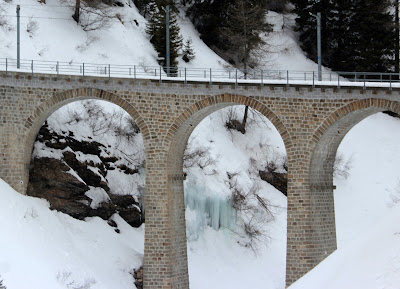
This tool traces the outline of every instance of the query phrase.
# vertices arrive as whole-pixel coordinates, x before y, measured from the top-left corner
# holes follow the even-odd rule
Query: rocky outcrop
[[[138,173],[137,169],[119,165],[121,168],[113,163],[120,160],[115,156],[105,157],[101,156],[101,152],[104,145],[97,142],[79,141],[73,138],[73,133],[70,132],[63,135],[51,132],[45,124],[40,130],[36,141],[44,143],[48,148],[55,149],[64,150],[61,159],[55,159],[46,157],[33,159],[30,168],[30,175],[27,193],[28,195],[46,199],[50,204],[50,208],[67,214],[75,218],[83,220],[84,218],[98,216],[107,221],[114,213],[119,213],[122,218],[132,226],[137,227],[143,223],[139,204],[132,195],[119,195],[112,192],[109,187],[105,178],[109,169],[118,169],[127,174],[131,174]],[[93,206],[93,198],[89,197],[87,194],[91,187],[102,189],[104,200]],[[93,163],[93,161],[79,161],[76,154],[78,151],[85,154],[97,155],[101,161],[100,163]],[[68,146],[71,149],[65,150]],[[104,195],[109,197],[104,199]]]
[[[263,171],[259,171],[259,175],[261,179],[269,183],[284,194],[286,197],[287,195],[287,173],[280,173],[275,171],[271,171],[267,169],[268,170]]]

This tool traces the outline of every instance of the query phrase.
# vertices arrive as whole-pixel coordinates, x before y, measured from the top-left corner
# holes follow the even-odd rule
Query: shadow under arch
[[[103,90],[92,88],[78,88],[58,93],[47,100],[34,111],[27,119],[24,126],[27,131],[24,148],[24,176],[25,184],[28,184],[29,174],[29,166],[31,159],[32,149],[38,132],[44,121],[53,113],[58,109],[67,104],[76,101],[88,99],[95,99],[110,102],[124,109],[135,121],[141,130],[146,150],[146,142],[149,138],[149,129],[141,116],[135,108],[128,102],[117,95]],[[23,193],[26,194],[26,185]]]
[[[292,145],[291,137],[285,126],[274,112],[265,105],[250,97],[228,94],[224,94],[207,98],[196,103],[187,108],[174,122],[171,126],[164,140],[164,145],[169,148],[167,157],[168,177],[168,205],[170,209],[169,220],[171,227],[171,249],[174,266],[172,274],[173,284],[176,284],[176,288],[189,288],[186,229],[185,216],[184,189],[183,182],[184,178],[183,171],[183,157],[187,142],[192,132],[203,119],[212,113],[226,107],[236,105],[245,105],[256,110],[262,114],[273,124],[280,134],[287,151]]]
[[[366,99],[352,102],[338,109],[327,118],[325,120],[314,133],[310,141],[309,146],[312,152],[310,163],[309,179],[312,217],[311,217],[313,229],[312,234],[312,242],[315,246],[315,266],[337,248],[334,200],[333,192],[334,188],[333,180],[334,164],[338,147],[345,136],[354,126],[367,117],[379,112],[388,111],[398,114],[400,113],[400,104],[394,101],[379,99]]]

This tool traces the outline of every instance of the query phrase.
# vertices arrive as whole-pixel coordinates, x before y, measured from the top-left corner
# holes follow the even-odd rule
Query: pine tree
[[[139,11],[142,16],[146,18],[150,12],[150,7],[152,2],[154,2],[154,0],[135,0],[133,1],[136,7]]]
[[[188,10],[188,15],[201,35],[203,41],[220,56],[235,66],[244,69],[255,66],[256,63],[253,52],[265,44],[259,34],[270,31],[271,26],[266,23],[266,18],[267,6],[272,1],[258,0],[220,0],[216,1],[212,0],[193,0],[193,4]]]
[[[162,67],[166,67],[166,15],[165,6],[158,6],[152,3],[150,13],[150,18],[146,28],[146,32],[151,36],[151,42],[158,53],[158,62]],[[170,23],[169,27],[170,35],[170,65],[172,68],[177,67],[177,60],[180,50],[182,46],[182,38],[180,34],[180,29],[177,23],[177,18],[172,8],[170,14]]]
[[[322,30],[322,64],[336,71],[378,71],[382,72],[393,71],[394,46],[396,37],[393,17],[389,12],[390,4],[389,0],[322,0],[318,2],[311,0],[293,0],[298,18],[296,19],[297,29],[300,34],[300,40],[302,48],[310,59],[317,59],[316,20],[310,13],[315,14],[320,11],[322,15],[321,32]]]
[[[192,39],[190,38],[188,38],[185,43],[183,48],[183,52],[182,59],[186,62],[188,63],[189,62],[195,58],[195,53],[192,46]]]
[[[266,22],[266,7],[257,1],[236,0],[235,3],[228,8],[227,13],[226,26],[220,29],[223,40],[229,45],[226,50],[220,52],[228,61],[236,67],[243,69],[246,76],[249,68],[257,67],[258,61],[254,56],[254,51],[259,50],[266,42],[261,38],[260,34],[272,31],[271,25]]]
[[[227,49],[229,45],[225,43],[220,34],[219,27],[223,27],[226,26],[227,12],[228,8],[235,0],[220,0],[216,1],[212,0],[193,0],[192,4],[187,11],[187,14],[200,34],[203,41],[212,49],[218,48],[223,50]]]

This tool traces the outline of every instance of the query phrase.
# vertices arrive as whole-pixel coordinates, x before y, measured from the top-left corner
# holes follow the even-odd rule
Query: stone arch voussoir
[[[348,104],[340,108],[327,117],[321,125],[317,128],[312,137],[310,141],[310,146],[315,146],[327,130],[334,124],[344,117],[358,111],[370,109],[371,113],[368,114],[370,115],[377,112],[384,111],[390,111],[400,115],[400,103],[394,101],[382,99],[365,99],[363,100],[355,101]]]
[[[393,101],[382,99],[367,99],[363,100],[356,100],[336,110],[325,119],[315,131],[309,142],[309,148],[311,152],[309,167],[309,185],[312,216],[312,222],[313,232],[311,237],[314,247],[315,265],[336,249],[336,231],[334,201],[333,191],[334,187],[333,180],[334,166],[337,150],[342,140],[351,128],[365,118],[375,113],[385,111],[391,111],[398,114],[400,113],[400,108],[399,103]]]
[[[284,125],[273,111],[263,104],[253,98],[239,95],[228,94],[224,94],[213,96],[203,99],[187,107],[172,123],[164,139],[164,147],[168,150],[167,163],[168,187],[167,191],[170,211],[169,215],[171,227],[171,248],[175,253],[173,262],[174,266],[172,276],[175,283],[188,284],[187,253],[184,195],[183,181],[185,177],[183,174],[183,156],[187,141],[190,135],[199,122],[212,113],[222,108],[233,105],[246,105],[257,110],[269,119],[279,132],[285,144],[286,150],[292,146],[290,135]]]
[[[150,137],[149,130],[144,120],[139,113],[130,103],[119,96],[110,92],[104,90],[93,88],[79,88],[70,90],[55,94],[38,107],[35,110],[27,119],[24,126],[27,131],[27,137],[25,143],[25,163],[29,164],[31,156],[31,151],[35,138],[40,127],[44,120],[50,115],[62,106],[75,101],[87,99],[95,99],[107,101],[119,106],[131,115],[141,130],[145,143]]]
[[[244,96],[225,93],[220,95],[212,96],[204,99],[186,108],[184,112],[182,112],[180,116],[176,118],[172,125],[170,127],[164,141],[164,142],[168,148],[175,139],[176,134],[183,124],[195,114],[208,107],[215,106],[222,108],[231,105],[246,105],[258,111],[266,117],[276,128],[282,137],[286,150],[292,146],[292,143],[290,135],[288,131],[277,115],[269,108],[260,102],[251,97]]]

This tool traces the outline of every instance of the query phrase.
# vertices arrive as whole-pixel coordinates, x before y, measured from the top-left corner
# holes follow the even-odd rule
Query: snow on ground
[[[258,175],[258,169],[264,169],[268,161],[275,161],[281,168],[284,161],[285,149],[283,142],[274,126],[260,114],[250,111],[245,136],[236,130],[227,130],[224,125],[232,109],[239,120],[243,117],[244,106],[230,108],[225,108],[212,114],[201,122],[193,132],[189,141],[189,146],[208,148],[209,156],[215,162],[201,169],[197,166],[191,167],[186,170],[188,175],[185,185],[185,194],[203,194],[212,198],[216,196],[226,198],[231,194],[230,185],[234,184],[238,188],[244,192],[248,192],[256,185],[259,195],[266,198],[271,205],[279,207],[271,208],[275,213],[275,219],[262,227],[267,231],[268,237],[259,242],[255,251],[248,247],[243,246],[243,240],[229,229],[221,229],[217,231],[204,224],[201,212],[194,212],[187,208],[187,226],[189,273],[190,289],[212,288],[227,289],[252,288],[285,288],[286,221],[286,197],[269,184],[261,180]],[[230,178],[228,174],[235,175]]]
[[[113,18],[108,27],[86,32],[72,19],[74,1],[47,0],[45,4],[41,4],[34,0],[15,0],[8,2],[2,1],[1,6],[5,11],[0,14],[1,18],[7,21],[7,26],[0,27],[0,54],[2,58],[17,58],[16,29],[17,25],[16,14],[16,5],[20,4],[21,26],[21,59],[32,60],[72,62],[73,63],[120,64],[127,64],[147,66],[158,66],[157,59],[157,53],[149,41],[150,37],[145,33],[147,20],[140,15],[137,9],[130,0],[121,1],[126,5],[122,7],[111,7],[111,15],[119,14],[122,21]],[[192,38],[197,57],[189,65],[180,59],[179,67],[222,68],[225,62],[208,48],[200,39],[192,24],[185,18],[181,16],[177,19],[181,26],[181,33],[184,39]],[[34,22],[36,27],[30,34],[28,27]]]
[[[2,237],[0,239],[0,275],[8,289],[30,288],[35,289],[55,289],[76,288],[107,289],[112,288],[131,289],[135,288],[133,276],[129,273],[141,266],[144,252],[144,225],[137,229],[131,227],[121,218],[117,215],[113,215],[113,220],[118,224],[119,234],[103,220],[98,217],[80,221],[59,212],[50,210],[47,202],[43,200],[21,195],[8,186],[4,181],[0,180],[0,228]]]
[[[11,1],[4,1],[0,4],[4,12],[0,14],[0,18],[8,23],[0,28],[0,54],[2,58],[17,59],[16,29],[17,31],[16,5],[20,5],[21,59],[29,60],[58,61],[76,63],[119,64],[128,64],[146,66],[157,66],[157,54],[150,42],[149,37],[145,32],[147,20],[140,15],[137,9],[130,0],[121,1],[126,6],[110,8],[111,14],[120,14],[121,21],[113,18],[107,27],[96,30],[86,32],[72,19],[74,0],[47,0],[45,5],[33,0],[15,0]],[[262,69],[274,69],[309,71],[318,69],[316,64],[305,57],[303,52],[299,49],[291,28],[294,23],[294,15],[290,14],[284,16],[274,12],[270,12],[267,17],[269,22],[274,24],[274,31],[264,39],[269,43],[260,60]],[[222,69],[229,65],[204,44],[190,21],[181,12],[178,17],[178,21],[184,41],[191,37],[196,57],[192,62],[186,63],[179,57],[179,67],[198,68],[211,68]]]

